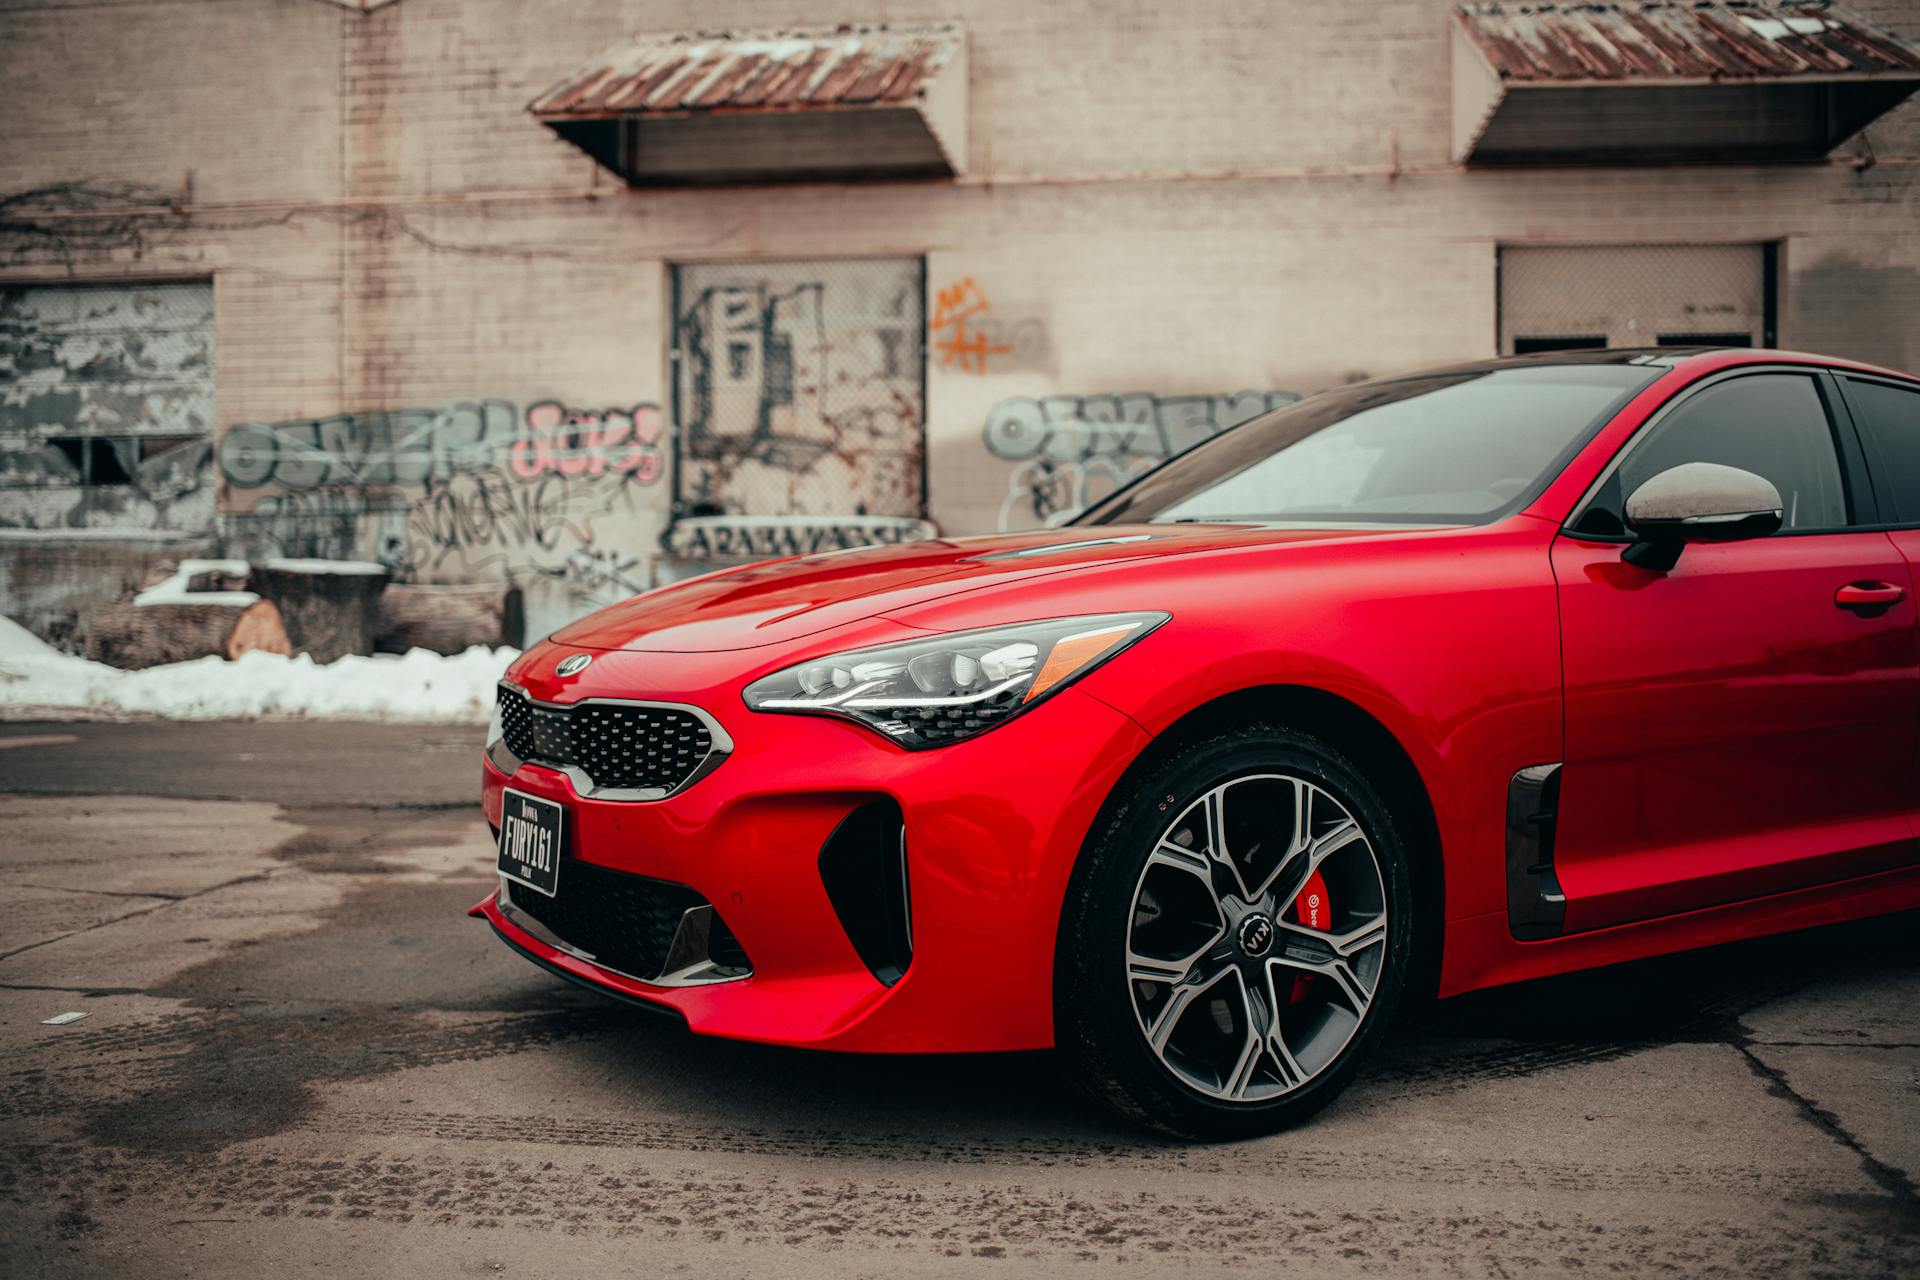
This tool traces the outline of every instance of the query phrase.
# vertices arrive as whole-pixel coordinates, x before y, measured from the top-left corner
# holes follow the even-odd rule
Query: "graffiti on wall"
[[[1011,346],[989,334],[986,324],[991,312],[991,303],[970,276],[937,291],[929,329],[933,337],[933,350],[941,365],[975,373],[986,373],[990,357],[1007,354]]]
[[[1034,317],[1012,319],[996,314],[988,296],[970,275],[936,291],[928,327],[933,357],[941,367],[965,373],[983,374],[1011,367],[1029,367],[1043,362],[1049,350],[1045,326]]]
[[[434,408],[343,414],[315,420],[235,424],[222,437],[217,453],[224,478],[232,489],[272,488],[290,493],[319,489],[422,484],[468,471],[493,467],[497,450],[511,445],[519,426],[517,407],[507,401],[462,402]]]
[[[1300,397],[1290,392],[1246,391],[1231,394],[1166,396],[1146,393],[1006,399],[990,410],[982,436],[990,454],[1013,464],[998,520],[1001,530],[1029,528],[1095,503],[1145,470],[1235,425]]]
[[[674,268],[674,358],[680,450],[675,479],[675,511],[683,517],[883,515],[918,519],[925,507],[921,264],[917,258],[684,265]]]
[[[546,473],[568,476],[626,475],[639,484],[651,485],[663,471],[659,444],[663,417],[657,404],[640,404],[627,409],[586,410],[572,409],[552,400],[528,407],[525,434],[513,442],[510,450],[511,468],[522,480],[533,480]]]
[[[638,527],[655,514],[635,493],[655,484],[663,474],[663,417],[656,403],[589,409],[546,399],[521,408],[506,400],[477,400],[435,407],[337,415],[324,419],[235,425],[222,439],[217,460],[230,494],[224,530],[232,555],[373,559],[387,565],[397,580],[428,582],[507,578],[527,593],[530,622],[556,622],[648,587],[645,565],[632,549],[646,541]]]
[[[664,541],[668,550],[679,557],[704,561],[750,560],[815,554],[914,541],[935,536],[935,527],[926,520],[897,517],[817,517],[799,516],[725,517],[688,517],[675,522]]]

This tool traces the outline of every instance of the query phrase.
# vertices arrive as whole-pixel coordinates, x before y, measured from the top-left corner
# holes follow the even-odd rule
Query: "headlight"
[[[937,635],[925,639],[832,655],[779,671],[751,684],[743,694],[748,707],[757,711],[832,715],[855,720],[912,749],[945,745],[982,733],[1015,716],[1132,644],[1169,618],[1166,613],[1137,613],[1064,618]]]

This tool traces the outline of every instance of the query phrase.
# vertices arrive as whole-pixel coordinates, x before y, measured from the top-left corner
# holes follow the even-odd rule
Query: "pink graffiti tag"
[[[956,366],[963,372],[986,373],[989,355],[1003,354],[1011,350],[1007,344],[993,342],[981,321],[991,311],[991,303],[970,276],[936,292],[934,311],[928,330],[935,338],[934,347],[943,366]]]
[[[549,400],[529,406],[525,415],[527,432],[514,441],[510,453],[510,467],[521,480],[532,480],[548,472],[569,477],[609,474],[626,475],[639,484],[654,484],[662,472],[662,457],[658,442],[664,421],[659,406],[645,402],[628,409],[587,410],[570,408]]]

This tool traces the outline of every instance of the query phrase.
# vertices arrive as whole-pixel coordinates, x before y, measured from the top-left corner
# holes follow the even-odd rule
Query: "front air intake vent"
[[[687,986],[729,981],[751,975],[752,964],[742,944],[712,905],[689,886],[624,872],[565,856],[562,862],[554,896],[502,881],[498,900],[509,921],[556,949],[622,975],[658,986]]]
[[[900,807],[889,798],[866,802],[847,814],[823,846],[818,860],[822,881],[840,923],[862,961],[881,983],[891,986],[906,972],[912,957],[911,907],[904,822]]]
[[[681,884],[621,872],[571,858],[562,859],[557,893],[551,897],[528,889],[510,887],[513,907],[540,922],[573,951],[619,973],[643,980],[654,980],[666,971],[677,929],[688,911],[707,904],[697,892]]]

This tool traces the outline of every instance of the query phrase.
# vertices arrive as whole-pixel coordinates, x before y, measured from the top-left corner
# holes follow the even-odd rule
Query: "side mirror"
[[[1637,539],[1622,556],[1627,562],[1646,569],[1669,570],[1676,564],[1682,547],[1690,541],[1726,542],[1768,536],[1782,527],[1783,503],[1776,487],[1764,477],[1742,469],[1704,461],[1677,465],[1650,478],[1633,491],[1625,503],[1625,524]]]

